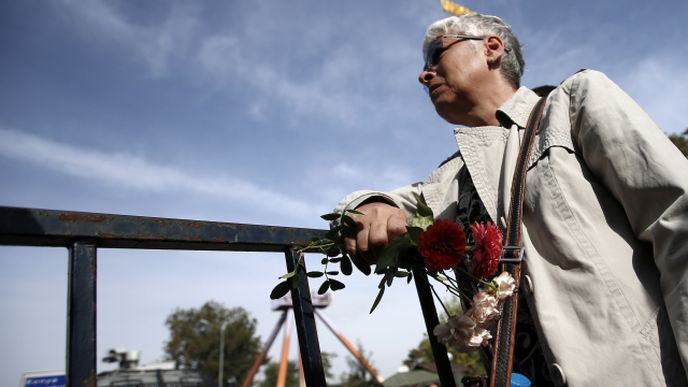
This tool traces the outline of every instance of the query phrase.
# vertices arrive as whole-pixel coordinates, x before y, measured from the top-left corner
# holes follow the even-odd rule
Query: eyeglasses
[[[448,49],[454,44],[467,40],[483,40],[486,36],[481,36],[461,34],[444,34],[430,43],[426,51],[424,70],[434,67],[438,64],[441,54]],[[443,41],[444,38],[452,38],[463,39],[444,46]]]

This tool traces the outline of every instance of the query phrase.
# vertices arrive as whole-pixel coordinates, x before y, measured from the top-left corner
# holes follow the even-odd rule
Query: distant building
[[[207,385],[197,371],[179,369],[175,369],[175,362],[162,362],[139,365],[139,351],[128,351],[120,349],[114,349],[109,351],[105,358],[103,358],[103,362],[115,362],[119,363],[119,368],[114,370],[101,372],[97,376],[97,387],[104,387],[113,386],[122,387],[201,387]]]
[[[115,386],[120,387],[200,387],[205,385],[203,380],[198,372],[189,370],[161,369],[119,369],[111,371],[100,372],[97,377],[97,387]]]

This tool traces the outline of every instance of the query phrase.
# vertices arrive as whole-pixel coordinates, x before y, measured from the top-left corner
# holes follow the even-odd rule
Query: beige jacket
[[[573,386],[642,386],[687,385],[688,351],[688,161],[635,102],[602,73],[586,70],[573,75],[550,94],[528,171],[523,222],[527,298],[537,323],[553,377],[559,384]],[[508,121],[511,128],[495,127],[459,128],[454,133],[462,155],[443,164],[425,181],[390,192],[357,191],[346,197],[338,206],[340,210],[354,207],[372,195],[384,196],[409,213],[414,212],[413,193],[422,193],[437,217],[455,219],[458,194],[457,173],[467,167],[477,191],[492,219],[502,225],[522,129],[538,97],[527,88],[521,88],[498,111],[500,122]]]

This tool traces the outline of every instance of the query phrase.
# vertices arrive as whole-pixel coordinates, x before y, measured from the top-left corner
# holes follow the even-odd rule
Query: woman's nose
[[[420,73],[418,79],[421,84],[427,87],[430,82],[434,77],[436,73],[432,70],[427,68],[424,68]]]

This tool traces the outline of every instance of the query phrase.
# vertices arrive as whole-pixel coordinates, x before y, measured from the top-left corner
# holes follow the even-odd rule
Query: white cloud
[[[182,56],[186,46],[188,45],[199,22],[194,9],[187,5],[173,7],[168,16],[161,23],[148,25],[138,25],[131,22],[121,13],[112,7],[111,3],[102,1],[91,1],[85,2],[70,0],[65,0],[61,2],[82,23],[78,26],[85,29],[90,34],[95,31],[100,39],[113,41],[132,51],[137,59],[143,62],[153,76],[159,77],[167,75],[171,57]]]
[[[337,123],[349,129],[368,130],[388,121],[390,115],[408,115],[398,98],[409,85],[415,85],[415,64],[419,59],[417,44],[395,36],[388,37],[384,46],[369,37],[381,28],[379,24],[351,26],[347,24],[335,25],[328,19],[309,19],[307,25],[290,23],[265,25],[265,12],[275,12],[260,6],[244,8],[241,22],[225,26],[205,26],[202,17],[203,4],[183,2],[173,4],[166,15],[146,23],[131,20],[126,13],[109,2],[95,1],[84,3],[71,0],[63,0],[64,8],[76,18],[78,28],[84,29],[87,35],[104,42],[114,42],[144,65],[148,73],[155,77],[178,77],[187,78],[223,93],[240,91],[248,102],[250,115],[261,122],[268,119],[266,106],[285,109],[279,119],[292,127],[301,127],[304,118]],[[284,46],[273,47],[274,42],[283,41],[283,36],[292,36],[298,47],[308,47],[320,54],[314,59],[308,50],[286,52]],[[339,38],[342,29],[347,30],[352,39],[344,40]],[[398,97],[389,98],[390,93]]]
[[[210,195],[250,206],[258,210],[268,211],[293,217],[318,217],[314,205],[259,186],[249,181],[229,176],[210,176],[153,163],[140,156],[124,153],[109,153],[80,148],[10,129],[0,128],[0,155],[11,158],[30,162],[39,166],[72,176],[98,181],[124,188],[158,192],[180,191],[191,194]]]
[[[268,99],[272,103],[278,103],[289,108],[293,114],[300,117],[313,115],[326,117],[350,127],[356,120],[357,113],[369,102],[359,93],[351,89],[352,74],[363,65],[349,49],[341,48],[329,54],[327,61],[319,68],[307,70],[313,74],[306,80],[295,80],[285,66],[280,67],[266,62],[251,60],[251,54],[236,37],[227,35],[216,35],[204,39],[197,54],[198,63],[214,84],[218,87],[226,87],[228,82],[237,83],[257,100],[254,104],[261,105],[263,100]],[[253,107],[252,111],[261,111],[260,107]]]

